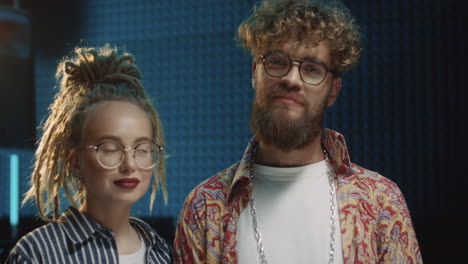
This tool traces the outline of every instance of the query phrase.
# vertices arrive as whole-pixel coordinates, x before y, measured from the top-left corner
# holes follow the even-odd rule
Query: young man
[[[306,0],[266,1],[259,5],[238,30],[238,38],[241,45],[251,52],[254,58],[252,83],[256,92],[250,125],[254,135],[240,161],[203,182],[188,195],[180,215],[175,241],[175,259],[181,263],[420,263],[422,259],[408,209],[402,194],[395,184],[377,173],[353,164],[350,160],[343,136],[337,132],[322,127],[325,109],[333,105],[340,91],[342,82],[340,74],[349,70],[357,63],[361,52],[360,34],[348,10],[339,3],[317,3]]]

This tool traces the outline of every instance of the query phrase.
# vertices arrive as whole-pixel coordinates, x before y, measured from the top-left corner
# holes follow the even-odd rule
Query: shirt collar
[[[111,230],[100,225],[96,222],[84,214],[74,207],[70,206],[62,215],[59,220],[60,224],[64,227],[63,229],[66,234],[69,238],[74,244],[80,244],[86,241],[98,231],[103,231],[100,234],[107,238],[112,238],[113,235]]]
[[[343,135],[331,129],[324,129],[322,136],[322,143],[329,156],[330,163],[337,176],[347,174],[351,172],[351,164],[349,155]],[[254,149],[258,144],[258,142],[255,138],[251,138],[235,172],[228,194],[228,200],[246,190],[250,191],[250,162],[252,153]]]
[[[325,149],[328,153],[331,161],[334,165],[351,167],[351,163],[344,136],[338,132],[330,129],[324,129],[322,136],[322,143]]]
[[[166,243],[165,242],[151,226],[145,222],[139,219],[134,217],[130,217],[130,222],[131,224],[138,232],[143,238],[149,247],[150,247],[155,244],[157,244],[159,249],[160,248],[165,248]]]
[[[75,244],[80,244],[86,241],[96,233],[108,239],[112,239],[114,238],[112,230],[101,225],[70,205],[60,218],[60,224],[64,226],[64,231],[71,241]],[[149,247],[155,244],[159,245],[159,248],[163,248],[165,244],[162,239],[153,228],[143,221],[134,217],[130,217],[130,222],[133,227],[137,229],[138,233],[142,236],[146,243]]]
[[[254,149],[258,144],[258,141],[252,137],[248,144],[246,149],[238,165],[228,192],[228,201],[230,201],[232,197],[236,196],[246,190],[246,187],[250,192],[250,166],[252,153]]]

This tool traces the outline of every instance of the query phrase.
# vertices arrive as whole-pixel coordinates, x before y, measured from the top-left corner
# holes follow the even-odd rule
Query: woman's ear
[[[79,152],[75,149],[72,149],[70,152],[68,159],[69,159],[72,170],[76,172],[79,172],[80,168],[79,156]]]

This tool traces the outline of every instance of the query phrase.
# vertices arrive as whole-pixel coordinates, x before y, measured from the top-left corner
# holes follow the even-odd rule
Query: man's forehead
[[[330,49],[328,44],[326,41],[314,42],[310,42],[288,41],[282,43],[271,49],[271,51],[279,51],[287,54],[292,58],[290,59],[299,60],[303,58],[315,58],[319,59],[324,62],[330,62],[331,58],[330,57]]]

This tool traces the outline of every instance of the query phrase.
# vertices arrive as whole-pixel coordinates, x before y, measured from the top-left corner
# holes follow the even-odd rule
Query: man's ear
[[[332,106],[335,102],[341,90],[342,86],[342,79],[339,75],[338,77],[334,77],[332,81],[332,86],[330,94],[328,98],[327,104],[327,108],[328,107]]]
[[[254,61],[252,64],[252,88],[256,89],[255,88],[255,84],[254,86],[255,81],[255,77],[257,68],[257,65]]]
[[[254,61],[252,64],[252,75],[253,77],[256,71],[257,67],[257,65],[255,61]]]

